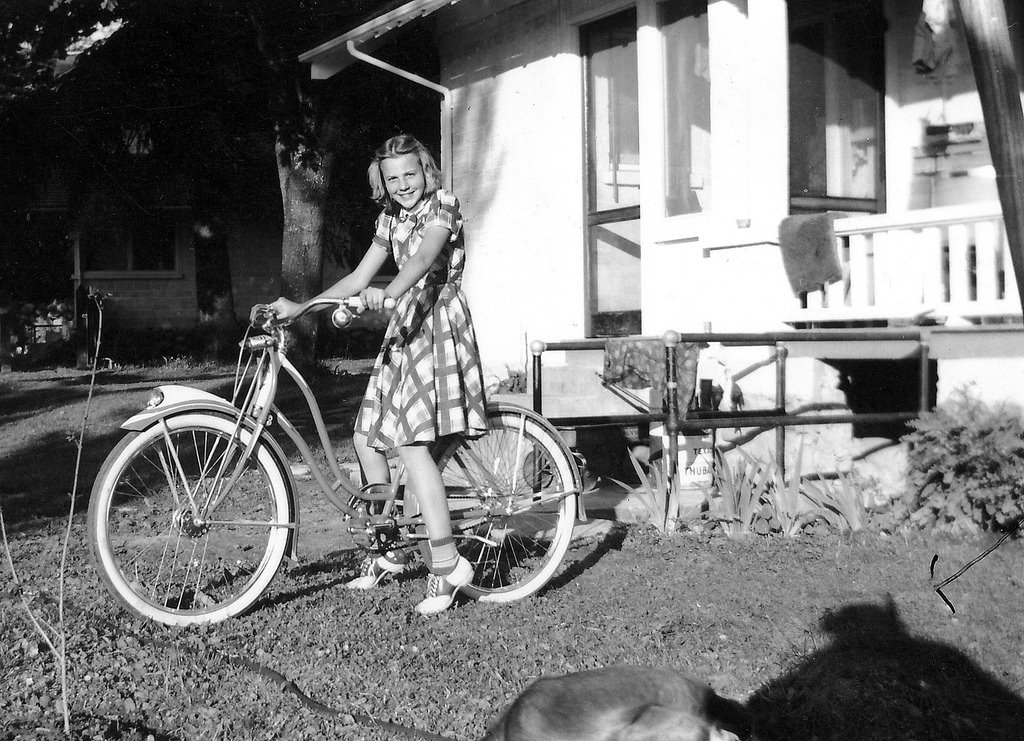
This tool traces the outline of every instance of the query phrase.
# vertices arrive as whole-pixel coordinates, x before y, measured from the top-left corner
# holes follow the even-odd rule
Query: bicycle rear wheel
[[[458,551],[473,564],[475,572],[472,583],[461,591],[480,601],[509,602],[533,594],[553,576],[571,540],[578,500],[574,461],[552,431],[529,410],[507,406],[488,410],[489,432],[476,438],[453,438],[441,446],[436,457],[447,494]],[[481,503],[490,503],[492,513],[481,517],[471,513],[480,510]]]
[[[287,481],[276,455],[267,445],[259,442],[230,489],[225,486],[251,437],[245,429],[235,431],[235,422],[216,415],[197,413],[167,418],[140,432],[128,434],[109,455],[94,484],[89,511],[89,531],[101,577],[112,594],[130,611],[168,625],[213,623],[241,613],[252,606],[273,578],[284,556],[293,515]]]

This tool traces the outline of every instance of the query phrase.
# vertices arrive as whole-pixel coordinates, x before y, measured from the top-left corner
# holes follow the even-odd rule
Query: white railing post
[[[993,302],[999,299],[998,282],[999,231],[995,222],[989,221],[976,222],[974,229],[976,258],[975,270],[976,278],[976,299],[979,303],[988,302]]]
[[[968,252],[969,248],[969,235],[967,225],[962,223],[949,225],[949,303],[956,305],[966,304],[970,298],[970,280]]]
[[[921,255],[923,275],[923,302],[925,310],[931,310],[946,301],[946,290],[943,275],[943,231],[938,227],[926,227],[920,231],[918,237],[921,248]]]
[[[856,234],[850,236],[850,307],[867,307],[871,305],[874,291],[872,268],[870,236],[863,234]]]

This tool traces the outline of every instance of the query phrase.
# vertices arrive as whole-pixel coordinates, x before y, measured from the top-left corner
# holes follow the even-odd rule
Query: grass
[[[393,734],[354,725],[348,713],[360,713],[458,739],[478,739],[501,708],[537,676],[625,663],[671,666],[709,681],[721,693],[749,703],[763,740],[961,738],[1012,739],[1024,725],[1024,654],[1019,641],[1024,552],[1020,541],[1009,541],[944,590],[958,610],[952,615],[931,588],[929,564],[936,553],[935,580],[952,573],[984,548],[986,541],[874,534],[731,538],[705,532],[664,536],[648,526],[621,527],[573,544],[561,572],[540,595],[508,606],[465,603],[435,619],[418,618],[411,610],[426,588],[422,574],[406,576],[370,593],[353,594],[343,588],[359,558],[319,500],[303,499],[303,564],[277,576],[265,598],[251,614],[202,630],[165,629],[121,612],[101,588],[84,541],[84,516],[75,517],[67,581],[68,647],[72,719],[76,738],[203,739],[293,738],[394,739]],[[80,383],[73,374],[0,382],[0,401],[16,411],[0,420],[4,460],[1,497],[7,513],[11,487],[40,494],[18,497],[12,552],[36,606],[51,610],[63,522],[44,499],[71,490],[56,454],[30,459],[37,447],[56,444],[74,419]],[[6,723],[0,739],[60,737],[53,658],[32,632],[13,595],[0,591],[0,688]],[[99,422],[85,444],[97,462],[118,437],[116,426],[157,379],[148,369],[109,377],[95,409]],[[324,375],[317,382],[337,433],[344,435],[354,410],[348,400],[366,375]],[[310,697],[343,714],[332,718],[315,712],[258,671],[260,665],[284,676]],[[21,462],[33,461],[30,487],[6,466],[10,451]],[[198,381],[213,388],[231,381],[212,371]]]

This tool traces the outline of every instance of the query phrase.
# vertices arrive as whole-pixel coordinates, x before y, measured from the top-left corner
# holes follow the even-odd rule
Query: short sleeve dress
[[[433,441],[442,436],[458,433],[481,434],[487,427],[481,363],[470,314],[461,286],[465,260],[462,220],[458,198],[444,191],[437,191],[409,213],[403,209],[395,216],[383,211],[377,219],[373,245],[392,252],[399,269],[416,253],[428,228],[439,224],[451,231],[451,237],[421,280],[401,297],[392,315],[355,423],[355,430],[366,435],[370,446],[384,451],[409,444]]]

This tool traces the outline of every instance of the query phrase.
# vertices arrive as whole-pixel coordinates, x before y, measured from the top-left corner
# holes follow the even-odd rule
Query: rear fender
[[[176,385],[162,385],[153,390],[162,394],[162,401],[132,416],[122,424],[121,428],[130,431],[142,431],[161,420],[187,413],[209,413],[237,422],[240,410],[223,398],[195,388]],[[294,562],[298,562],[299,507],[294,493],[295,484],[287,456],[276,440],[269,434],[263,434],[262,440],[272,452],[277,466],[286,483],[290,512],[295,528],[290,529],[285,555]],[[242,426],[251,433],[254,428],[253,421],[246,416],[242,421]]]

